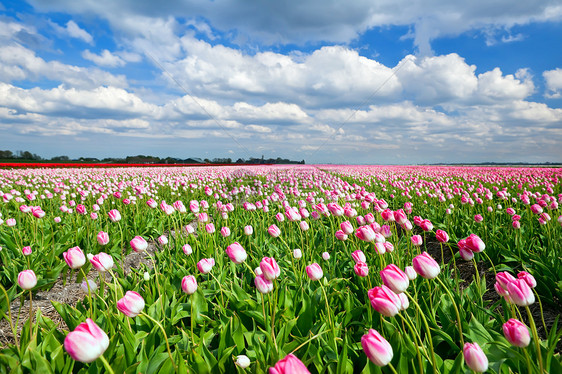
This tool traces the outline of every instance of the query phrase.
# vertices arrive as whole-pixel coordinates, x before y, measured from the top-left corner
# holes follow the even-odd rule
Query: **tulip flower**
[[[530,342],[530,335],[529,330],[525,324],[516,319],[511,318],[503,326],[504,335],[510,344],[518,347],[523,348],[528,346]]]
[[[404,271],[406,275],[407,275],[409,280],[413,280],[417,278],[417,274],[413,267],[411,266],[406,266]]]
[[[425,219],[421,221],[419,226],[423,229],[422,230],[427,232],[433,230],[433,225],[430,220],[426,219]]]
[[[401,303],[400,299],[397,294],[388,287],[384,285],[380,287],[375,287],[368,291],[368,296],[372,306],[376,311],[387,317],[391,317],[396,315],[401,309]]]
[[[248,225],[244,227],[244,231],[245,235],[248,235],[249,236],[253,234],[253,227],[250,225]]]
[[[507,290],[509,293],[509,295],[514,304],[521,306],[529,306],[535,302],[535,298],[534,294],[525,279],[517,279],[507,284]]]
[[[365,262],[357,261],[354,267],[354,271],[356,275],[361,277],[365,277],[367,276],[369,271],[368,266]]]
[[[441,243],[445,243],[449,241],[449,237],[448,233],[443,230],[438,229],[435,233],[436,237],[437,240]]]
[[[247,356],[243,355],[238,355],[235,362],[236,365],[243,369],[248,368],[251,363],[250,359]]]
[[[114,263],[112,256],[107,254],[103,252],[100,252],[100,253],[92,257],[90,260],[91,263],[96,270],[100,272],[104,272],[109,270],[113,267]]]
[[[228,256],[235,264],[239,264],[243,263],[246,259],[247,258],[247,254],[243,247],[237,242],[235,242],[227,247],[226,252]]]
[[[112,210],[108,212],[109,219],[113,222],[117,222],[121,220],[121,216],[119,211],[116,209],[112,209]]]
[[[77,269],[84,265],[86,260],[85,256],[81,249],[77,246],[76,246],[63,253],[63,257],[66,262],[71,269]]]
[[[309,230],[309,226],[308,222],[304,221],[301,221],[299,224],[300,229],[303,231],[307,231]]]
[[[323,252],[322,254],[322,258],[326,261],[328,261],[330,258],[330,254],[327,252]]]
[[[278,361],[274,367],[269,368],[269,374],[311,374],[306,367],[297,357],[292,354],[289,354],[284,358]]]
[[[529,286],[529,287],[534,288],[537,286],[537,283],[535,279],[530,273],[523,271],[522,271],[517,274],[518,279],[524,279]]]
[[[207,223],[209,224],[205,225],[205,231],[209,234],[213,234],[215,231],[215,227],[213,223]]]
[[[106,232],[102,231],[100,231],[97,235],[97,240],[99,244],[103,246],[108,244],[109,242],[109,236]]]
[[[306,269],[307,276],[308,276],[310,280],[314,281],[319,280],[323,277],[323,273],[322,269],[318,263],[314,263],[312,264],[307,266]]]
[[[352,259],[356,262],[366,262],[366,257],[364,253],[360,250],[357,250],[352,253]]]
[[[90,292],[94,292],[96,291],[98,287],[94,280],[88,279],[87,281],[83,281],[81,284],[81,286],[82,290],[86,293]]]
[[[374,230],[369,226],[362,226],[358,228],[357,228],[355,233],[356,237],[363,241],[370,242],[374,241],[376,236],[376,234]]]
[[[264,257],[260,263],[260,268],[265,278],[269,280],[273,280],[279,277],[280,275],[280,269],[277,263],[274,258],[270,257]]]
[[[207,274],[211,271],[215,264],[215,260],[212,258],[206,258],[201,260],[197,263],[197,267],[199,271],[203,274]]]
[[[22,254],[26,256],[28,256],[32,254],[32,251],[31,246],[26,246],[22,248]]]
[[[260,274],[255,276],[254,284],[260,293],[265,294],[271,292],[273,289],[273,282],[265,277],[264,274]]]
[[[70,332],[66,337],[64,341],[64,348],[73,359],[85,363],[89,363],[94,361],[102,355],[109,346],[109,339],[106,333],[97,326],[93,320],[87,317],[86,321],[77,326],[74,331]]]
[[[230,236],[231,232],[229,228],[227,227],[222,227],[220,231],[221,235],[226,238],[226,237]]]
[[[267,230],[270,235],[275,238],[279,237],[281,233],[280,229],[274,224],[273,224]]]
[[[386,339],[384,339],[375,329],[370,329],[368,333],[364,335],[361,339],[361,344],[366,355],[375,365],[380,367],[385,366],[390,363],[393,357],[393,351],[391,346]]]
[[[347,235],[349,235],[353,233],[354,231],[353,227],[349,221],[345,221],[340,224],[340,226],[342,231]]]
[[[144,300],[140,294],[134,291],[127,291],[125,295],[117,302],[117,308],[124,314],[129,317],[135,317],[143,311],[145,304]]]
[[[144,238],[140,236],[135,236],[130,242],[130,244],[132,248],[135,252],[141,252],[147,249],[148,245],[148,244]]]
[[[409,285],[409,281],[408,277],[400,268],[393,264],[390,264],[383,269],[380,273],[380,275],[384,284],[385,285],[397,294],[402,293],[407,289]]]
[[[35,273],[31,270],[23,270],[25,271],[21,271],[18,275],[18,284],[21,288],[25,290],[29,290],[35,287],[37,283],[37,279]]]
[[[470,236],[466,238],[466,240],[465,244],[467,248],[476,253],[478,253],[484,251],[485,247],[485,245],[481,238],[479,237],[475,234],[471,234]]]
[[[194,276],[190,275],[188,276],[183,277],[181,284],[182,291],[189,295],[190,295],[196,292],[197,290],[198,285],[196,280]]]
[[[440,271],[439,265],[426,251],[421,254],[416,256],[412,261],[414,270],[422,277],[427,279],[431,279],[436,278]]]
[[[348,236],[341,230],[339,230],[335,232],[335,236],[337,240],[343,241],[347,240]]]
[[[419,235],[412,235],[411,240],[412,245],[417,246],[421,246],[423,244],[423,240],[421,236]]]
[[[468,367],[476,372],[480,373],[485,372],[488,368],[488,360],[486,356],[480,347],[477,343],[465,343],[463,349],[463,353],[465,361]]]
[[[191,255],[192,253],[192,248],[189,244],[185,244],[182,246],[182,250],[185,255]]]

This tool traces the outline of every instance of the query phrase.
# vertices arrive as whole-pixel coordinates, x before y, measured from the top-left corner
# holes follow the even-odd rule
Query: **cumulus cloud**
[[[111,67],[125,66],[125,61],[118,56],[111,53],[109,50],[105,49],[98,55],[89,51],[88,48],[82,52],[82,57],[87,60],[89,60],[100,66]]]
[[[545,80],[547,91],[545,95],[550,98],[560,98],[562,94],[562,69],[556,67],[556,69],[543,72],[543,77]]]
[[[82,28],[72,20],[69,20],[64,27],[57,24],[58,23],[51,22],[51,26],[60,34],[69,36],[73,38],[79,39],[89,44],[93,44],[94,41],[92,35]]]

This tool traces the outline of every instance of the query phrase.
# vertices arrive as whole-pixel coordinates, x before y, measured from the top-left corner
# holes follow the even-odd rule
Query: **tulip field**
[[[0,169],[0,373],[399,373],[562,373],[560,316],[562,309],[562,168],[521,168],[406,166],[262,165],[258,166],[55,168]],[[69,295],[67,300],[56,298],[57,292]]]

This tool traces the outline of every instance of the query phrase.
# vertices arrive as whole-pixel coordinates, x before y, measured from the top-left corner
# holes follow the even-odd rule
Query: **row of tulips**
[[[77,171],[6,171],[0,184],[2,224],[0,228],[4,314],[18,337],[7,302],[29,293],[30,315],[18,342],[3,349],[0,361],[11,370],[70,372],[105,370],[109,372],[230,372],[239,371],[281,373],[335,372],[458,372],[469,369],[479,372],[555,372],[562,367],[556,345],[562,333],[530,309],[537,303],[550,307],[557,304],[560,246],[560,225],[549,217],[559,214],[560,187],[558,171],[506,169],[505,176],[462,168],[462,172],[396,169],[392,175],[377,168],[343,168],[271,167],[250,169],[227,168],[171,169],[168,174],[147,170],[123,169],[97,176]],[[31,315],[34,292],[48,289],[59,275],[73,271],[79,281],[91,270],[99,273],[98,281],[85,281],[85,298],[75,306],[52,303],[71,332],[62,331],[39,312]],[[147,256],[151,264],[125,273],[122,261],[131,250]],[[472,261],[476,277],[461,279],[456,261]],[[495,287],[487,287],[482,271],[496,274]],[[445,262],[444,248],[453,255],[450,262]],[[441,255],[441,265],[428,252]],[[506,231],[512,234],[502,243]],[[522,222],[517,228],[510,222]]]

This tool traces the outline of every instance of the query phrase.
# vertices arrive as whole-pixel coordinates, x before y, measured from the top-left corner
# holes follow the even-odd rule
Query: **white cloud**
[[[54,22],[50,22],[51,26],[55,29],[55,31],[61,35],[65,35],[69,36],[73,38],[79,39],[89,44],[93,44],[94,41],[92,35],[82,28],[72,20],[69,20],[64,27],[59,25]]]
[[[546,96],[550,98],[560,98],[562,95],[562,68],[556,68],[556,69],[543,72],[543,78],[545,79],[547,91]]]
[[[100,66],[112,67],[125,66],[125,61],[118,56],[113,54],[105,48],[100,55],[93,53],[87,49],[82,52],[82,57],[87,60],[89,60]]]

